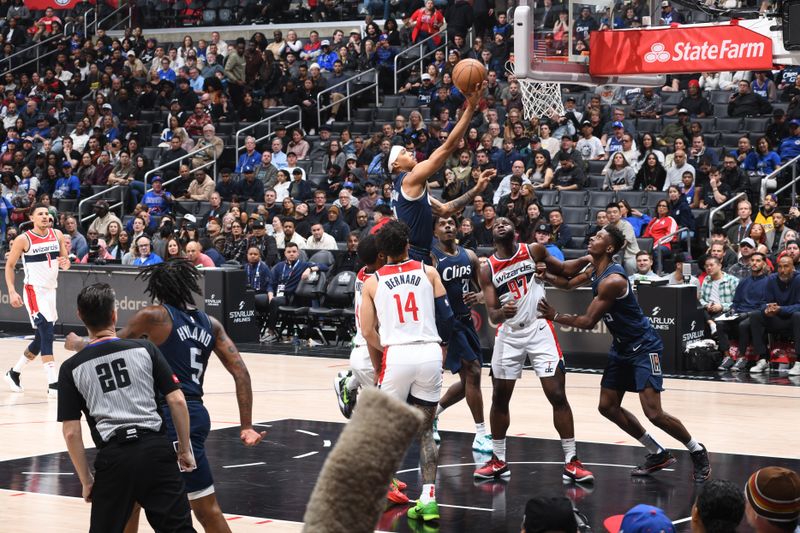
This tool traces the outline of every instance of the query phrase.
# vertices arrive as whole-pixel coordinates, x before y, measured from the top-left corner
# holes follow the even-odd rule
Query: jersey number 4
[[[411,313],[413,322],[418,322],[418,309],[414,293],[411,292],[407,295],[405,304],[402,304],[401,296],[398,294],[393,295],[395,300],[398,313],[399,322],[403,325],[406,321],[406,313]]]
[[[131,384],[130,377],[126,365],[125,360],[120,358],[107,363],[98,364],[95,368],[103,393],[107,393],[117,389],[126,387]]]

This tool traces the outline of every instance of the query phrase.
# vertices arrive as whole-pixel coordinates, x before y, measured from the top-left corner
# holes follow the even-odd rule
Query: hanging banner
[[[735,24],[706,26],[679,26],[653,30],[603,31],[591,32],[590,39],[591,52],[589,64],[590,74],[594,76],[637,74],[661,74],[705,72],[770,70],[773,64],[772,39]]]
[[[47,8],[52,8],[56,10],[63,10],[72,9],[79,3],[83,2],[83,0],[25,0],[24,3],[30,10],[44,10]]]

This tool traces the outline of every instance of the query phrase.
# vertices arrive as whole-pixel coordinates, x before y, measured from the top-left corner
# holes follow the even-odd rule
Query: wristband
[[[557,319],[560,313],[556,312],[553,318],[553,322],[557,321]]]

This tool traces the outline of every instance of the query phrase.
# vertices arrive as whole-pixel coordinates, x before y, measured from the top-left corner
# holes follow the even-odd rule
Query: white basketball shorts
[[[24,285],[23,296],[24,303],[28,311],[31,324],[34,329],[36,329],[35,319],[40,313],[48,322],[55,323],[58,318],[56,303],[56,299],[57,289],[46,289],[30,285]]]
[[[542,319],[538,319],[524,328],[515,329],[503,324],[498,330],[495,340],[491,364],[492,368],[492,374],[495,378],[513,380],[521,378],[523,365],[529,360],[538,377],[545,378],[554,376],[559,363],[563,357],[552,322]]]
[[[382,371],[378,381],[379,388],[398,399],[404,402],[421,405],[433,406],[437,404],[440,398],[442,383],[442,369],[443,359],[442,350],[438,343],[421,343],[417,344],[396,345],[384,348]]]

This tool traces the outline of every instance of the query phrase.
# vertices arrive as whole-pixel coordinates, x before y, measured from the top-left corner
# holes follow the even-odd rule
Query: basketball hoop
[[[523,106],[523,114],[526,120],[529,120],[535,116],[540,118],[545,117],[549,118],[553,115],[560,116],[564,116],[564,108],[561,93],[561,84],[556,82],[547,82],[526,78],[517,78],[521,93]],[[513,54],[506,65],[507,71],[514,75],[514,59]]]

